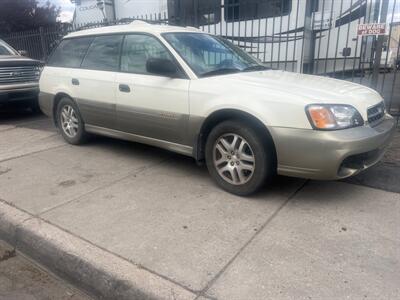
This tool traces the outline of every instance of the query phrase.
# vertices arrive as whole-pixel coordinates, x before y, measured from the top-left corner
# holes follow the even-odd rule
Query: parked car
[[[35,110],[39,110],[38,100],[39,88],[39,79],[41,67],[41,62],[39,61],[28,58],[22,55],[5,42],[0,39],[0,106],[12,102],[18,102],[23,103]]]
[[[257,190],[277,173],[283,175],[325,180],[340,179],[354,175],[378,162],[390,141],[395,127],[393,118],[386,114],[383,99],[377,92],[364,86],[340,80],[268,69],[253,57],[224,39],[192,29],[162,25],[150,25],[136,20],[132,24],[86,30],[68,34],[60,44],[43,70],[40,81],[40,104],[43,111],[53,118],[65,140],[72,144],[81,144],[92,133],[149,144],[193,157],[198,161],[205,161],[210,174],[223,189],[238,195],[249,195]]]

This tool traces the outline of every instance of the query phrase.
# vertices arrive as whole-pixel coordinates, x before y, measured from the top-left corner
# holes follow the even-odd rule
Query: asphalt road
[[[0,300],[89,300],[90,298],[81,292],[45,271],[17,253],[10,247],[0,240]]]

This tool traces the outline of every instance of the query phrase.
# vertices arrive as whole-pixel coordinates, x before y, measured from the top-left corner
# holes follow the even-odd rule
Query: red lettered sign
[[[385,35],[386,31],[386,24],[384,23],[372,23],[368,24],[359,24],[357,30],[357,35],[361,36],[374,35]]]

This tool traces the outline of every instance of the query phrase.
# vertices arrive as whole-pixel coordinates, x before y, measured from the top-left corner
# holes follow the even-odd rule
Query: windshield
[[[182,57],[186,62],[199,77],[203,77],[226,74],[233,73],[269,69],[264,66],[256,59],[228,41],[222,38],[202,33],[166,33],[163,36]]]
[[[0,55],[14,55],[16,54],[12,48],[7,44],[1,40],[0,41]]]

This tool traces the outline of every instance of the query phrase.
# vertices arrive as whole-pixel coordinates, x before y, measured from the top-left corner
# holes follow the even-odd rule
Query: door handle
[[[80,83],[78,79],[73,78],[71,81],[72,83],[72,85],[79,85]]]
[[[131,91],[129,86],[125,84],[120,84],[119,86],[119,90],[122,92],[129,93]]]

